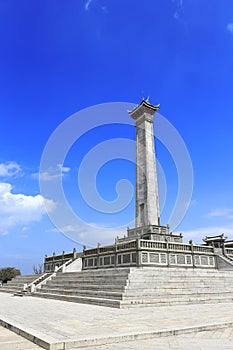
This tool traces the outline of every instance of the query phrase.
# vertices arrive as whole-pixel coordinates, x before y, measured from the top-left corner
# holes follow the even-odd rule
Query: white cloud
[[[58,164],[57,166],[59,170],[63,173],[68,173],[71,169],[68,167],[64,167],[62,164]]]
[[[0,163],[0,176],[3,177],[11,177],[16,175],[20,173],[21,171],[21,169],[19,165],[15,162],[6,162],[4,163]]]
[[[207,217],[222,217],[226,218],[231,219],[233,218],[233,209],[227,208],[218,208],[213,210],[207,214]]]
[[[191,239],[196,243],[203,243],[202,240],[203,239],[207,236],[213,236],[218,235],[224,233],[229,239],[233,239],[233,227],[229,225],[224,225],[226,226],[216,226],[202,227],[196,228],[192,230],[183,231],[184,241],[187,241]],[[173,233],[179,234],[179,232],[175,232]]]
[[[233,34],[233,23],[228,23],[227,28],[228,31]]]
[[[119,228],[113,229],[107,228],[103,225],[102,229],[100,228],[101,224],[98,224],[98,227],[94,227],[95,224],[91,224],[89,225],[85,224],[75,225],[69,224],[59,228],[54,228],[46,231],[49,232],[56,232],[54,233],[60,232],[64,233],[68,237],[69,237],[82,245],[91,246],[96,246],[99,241],[102,244],[109,244],[114,243],[115,239],[117,236],[122,238],[126,233],[126,228]]]
[[[33,196],[21,194],[16,194],[12,193],[12,185],[8,183],[0,183],[0,234],[4,235],[7,234],[10,229],[19,225],[26,225],[32,222],[36,221],[40,221],[43,215],[45,214],[44,203],[46,200],[46,208],[50,210],[54,210],[55,204],[52,200],[48,200],[44,198],[40,195]]]
[[[69,173],[71,169],[69,167],[65,167],[61,164],[57,164],[57,167],[52,168],[52,167],[48,169],[49,170],[43,172],[37,173],[32,174],[31,176],[36,179],[40,178],[41,181],[51,181],[60,177],[63,177]]]

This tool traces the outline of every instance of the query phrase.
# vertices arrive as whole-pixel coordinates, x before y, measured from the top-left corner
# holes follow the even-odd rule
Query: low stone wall
[[[67,253],[64,252],[64,250],[62,254],[55,255],[57,254],[55,253],[54,252],[52,256],[47,256],[46,254],[44,261],[44,272],[46,273],[50,273],[54,272],[56,268],[58,268],[64,264],[65,263],[72,259],[73,260],[75,260],[76,259],[78,255],[75,248],[74,248],[73,252]]]
[[[216,256],[214,252],[213,247],[181,243],[169,242],[160,242],[138,239],[137,239],[123,243],[117,243],[113,245],[103,247],[99,246],[93,249],[84,249],[83,256],[83,270],[92,269],[114,267],[139,266],[160,266],[169,267],[167,266],[182,267],[217,268],[216,260]]]

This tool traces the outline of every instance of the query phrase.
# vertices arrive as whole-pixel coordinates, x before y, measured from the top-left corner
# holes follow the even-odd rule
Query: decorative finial
[[[149,101],[150,96],[148,96],[146,100],[146,102],[150,102]]]

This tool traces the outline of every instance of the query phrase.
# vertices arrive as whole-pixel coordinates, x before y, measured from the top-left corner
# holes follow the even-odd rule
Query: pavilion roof
[[[156,105],[152,105],[147,98],[147,100],[142,99],[141,103],[137,106],[131,111],[128,111],[128,112],[131,117],[135,119],[137,118],[144,113],[147,113],[151,115],[154,115],[157,110],[159,109],[160,105],[161,104]]]

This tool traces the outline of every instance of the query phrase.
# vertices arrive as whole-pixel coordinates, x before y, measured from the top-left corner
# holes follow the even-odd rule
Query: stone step
[[[53,299],[66,301],[71,302],[83,303],[110,307],[116,308],[120,308],[121,303],[120,300],[107,299],[99,298],[94,298],[79,296],[72,296],[64,295],[58,294],[60,295],[48,293],[37,293],[37,292],[32,295],[36,297],[37,297]]]
[[[25,281],[29,281],[27,282],[35,280],[41,277],[42,275],[43,274],[38,275],[40,274],[36,275],[38,274],[34,275],[27,276],[29,275],[27,275],[17,276],[10,281],[9,282],[13,281],[13,280],[17,282],[17,283],[23,281],[23,282]]]
[[[147,307],[156,306],[156,307],[163,306],[178,305],[197,304],[195,305],[202,304],[212,304],[213,302],[220,303],[230,303],[232,302],[232,298],[224,298],[222,299],[220,298],[216,300],[210,299],[204,299],[190,298],[192,299],[184,300],[169,300],[165,299],[161,300],[157,299],[150,299],[130,300],[125,300],[121,301],[121,308],[140,307]]]
[[[12,284],[14,283],[10,284],[7,283],[4,287],[7,288],[20,288],[24,286],[26,284],[27,286],[28,283],[22,283]]]
[[[121,288],[121,289],[127,286],[127,280],[123,281],[120,283],[113,283],[116,281],[107,281],[100,283],[93,281],[93,285],[92,283],[82,282],[84,283],[77,282],[79,283],[60,283],[57,279],[46,283],[46,286],[53,288],[65,286],[67,289],[72,288],[79,288],[83,286],[84,286],[87,288],[92,288],[92,286],[96,286],[97,289],[103,288],[108,290],[113,288],[113,289],[117,288]]]
[[[156,299],[160,299],[159,300],[164,298],[169,299],[178,299],[180,300],[192,297],[201,298],[213,298],[211,299],[218,298],[232,298],[233,300],[233,292],[231,291],[225,291],[224,293],[211,291],[206,292],[204,291],[195,291],[189,290],[184,293],[177,291],[172,292],[162,293],[162,291],[156,291],[152,292],[148,291],[138,291],[136,294],[131,291],[130,292],[126,291],[124,294],[124,300],[125,298],[136,299],[141,299],[142,297],[150,299],[152,298]]]
[[[233,276],[233,271],[220,271],[215,269],[211,270],[210,269],[206,270],[202,269],[183,269],[177,270],[170,268],[170,269],[165,268],[155,269],[153,267],[151,271],[145,270],[131,270],[130,272],[130,276],[140,275],[147,276],[152,276],[156,274],[159,276],[160,274],[164,275],[165,274],[172,277],[173,276],[175,277],[191,275],[199,277],[202,276],[214,276],[218,275],[223,276]]]
[[[164,282],[168,281],[172,282],[177,283],[184,281],[190,281],[194,282],[207,281],[213,280],[213,279],[217,281],[233,281],[233,277],[222,277],[214,276],[203,278],[204,277],[194,278],[192,276],[188,276],[184,277],[180,276],[179,278],[170,278],[169,276],[165,276],[162,278],[156,278],[156,276],[150,277],[136,276],[134,277],[130,276],[129,279],[129,281],[147,281],[149,280],[155,282],[153,281]]]
[[[108,292],[101,291],[85,290],[70,290],[68,291],[64,289],[56,289],[44,288],[39,291],[37,291],[38,293],[56,294],[66,295],[75,296],[83,296],[108,299],[122,300],[123,296],[123,293],[115,292],[116,291]]]
[[[205,286],[212,285],[213,287],[213,282],[216,286],[227,285],[231,286],[233,285],[233,281],[226,281],[224,280],[220,281],[212,279],[213,280],[199,281],[192,281],[186,280],[177,282],[177,283],[173,281],[169,281],[169,280],[161,282],[162,281],[153,281],[141,280],[143,281],[138,280],[134,281],[132,280],[128,280],[127,284],[131,286],[139,286],[141,285],[156,286],[154,287],[159,286],[166,288],[168,286],[172,288],[174,286],[178,286],[176,287],[183,286],[194,286],[198,285]]]
[[[89,281],[96,280],[105,280],[114,279],[119,280],[128,278],[128,274],[124,275],[108,275],[88,276],[82,275],[70,276],[66,276],[65,273],[63,274],[56,275],[57,278],[59,278],[59,280],[66,280],[75,281],[79,280],[80,281],[85,280]]]
[[[14,283],[10,284],[7,283],[4,287],[9,288],[19,288],[23,286],[25,284],[21,283],[18,283],[17,285],[16,283],[12,284]]]
[[[32,282],[35,278],[33,279],[12,279],[12,280],[7,282],[7,285],[14,284],[20,284],[27,283],[31,283],[31,280]]]
[[[222,293],[231,292],[233,293],[232,287],[226,288],[214,288],[214,289],[210,287],[206,288],[196,287],[198,288],[169,288],[163,289],[165,288],[145,288],[142,286],[139,288],[134,288],[136,289],[130,288],[126,288],[124,293],[128,293],[128,291],[132,291],[132,294],[144,292],[145,293],[160,293],[164,295],[177,293],[178,294],[190,293],[190,291],[194,292],[195,293],[209,293],[213,291],[220,294]]]
[[[2,289],[7,290],[9,289],[16,290],[22,289],[24,285],[19,284],[19,285],[14,286],[16,285],[6,285],[2,287]]]
[[[210,278],[214,277],[215,278],[223,279],[225,278],[230,279],[228,278],[233,279],[233,275],[218,274],[210,275],[198,275],[190,274],[170,275],[165,273],[160,275],[156,273],[149,275],[139,273],[141,274],[130,274],[129,277],[133,279],[138,278],[146,278],[144,279],[151,278],[155,278],[155,275],[158,280],[162,280],[165,278],[167,278],[173,280],[177,280],[181,278],[191,278],[194,280]]]
[[[87,277],[89,278],[82,277],[82,278],[69,278],[62,276],[57,276],[53,278],[47,283],[50,283],[55,280],[58,280],[62,283],[81,283],[83,282],[92,284],[93,282],[102,283],[115,281],[115,284],[122,282],[124,282],[127,278],[127,276],[123,277],[122,276],[118,276],[112,277],[114,276],[103,277],[103,276],[96,278],[95,277],[91,278]]]
[[[44,274],[28,274],[26,275],[18,275],[14,278],[16,279],[27,278],[31,278],[35,279],[36,276],[36,278],[41,276]]]
[[[16,289],[6,288],[2,287],[0,290],[0,292],[9,293],[14,293],[19,290]]]
[[[22,276],[17,276],[15,277],[11,280],[7,282],[7,286],[8,285],[13,283],[14,284],[30,283],[42,276],[43,275],[33,275],[27,276],[29,275],[24,275]]]
[[[59,273],[56,275],[65,275],[71,277],[76,275],[77,276],[83,276],[81,275],[90,276],[96,276],[96,277],[100,275],[104,276],[111,275],[120,275],[125,276],[129,274],[130,272],[130,268],[121,268],[117,269],[101,269],[87,270],[75,272],[71,272]]]
[[[142,281],[143,282],[128,281],[127,286],[131,286],[129,287],[134,289],[142,287],[147,288],[165,288],[163,289],[170,288],[189,288],[193,287],[194,288],[199,286],[203,288],[208,287],[206,288],[210,287],[213,288],[213,279],[212,281],[200,282],[201,283],[186,282],[172,283],[169,281],[165,282],[167,283],[152,282]],[[231,287],[232,289],[233,283],[225,282],[224,281],[220,282],[215,282],[214,280],[214,284],[215,288],[222,287],[222,286],[227,287]],[[78,288],[78,283],[77,286]]]
[[[42,276],[42,274],[35,275],[35,274],[33,275],[27,275],[17,276],[3,285],[4,286],[0,289],[4,292],[13,293],[21,291],[24,287],[25,283],[26,285],[31,283],[35,280]]]
[[[13,280],[6,283],[7,287],[9,284],[10,286],[13,285],[17,286],[18,285],[28,284],[32,282],[33,282],[33,280],[27,281],[15,281]]]
[[[79,290],[88,290],[86,289],[95,290],[99,290],[108,291],[114,290],[119,292],[123,292],[125,290],[126,286],[122,286],[118,284],[116,285],[103,285],[105,284],[99,285],[81,284],[66,284],[58,283],[58,281],[54,281],[54,283],[52,284],[47,284],[41,287],[41,289],[48,288],[52,290],[54,289],[58,289],[62,287],[65,287],[66,290],[78,289]]]

